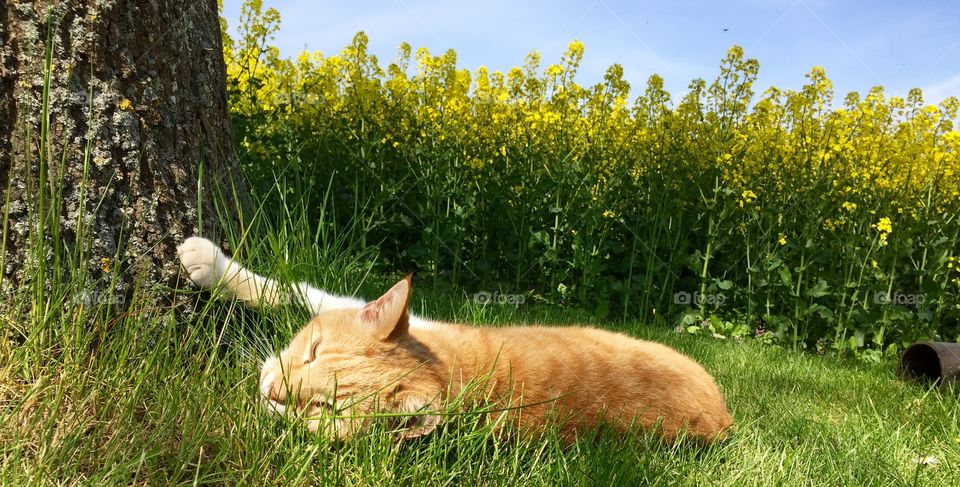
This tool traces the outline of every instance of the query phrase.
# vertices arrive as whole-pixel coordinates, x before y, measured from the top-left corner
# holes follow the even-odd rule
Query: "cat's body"
[[[552,422],[556,422],[564,436],[594,429],[602,420],[625,430],[636,420],[638,425],[650,427],[662,419],[661,432],[666,438],[673,438],[683,426],[691,436],[713,438],[732,424],[722,396],[708,373],[695,362],[664,345],[633,339],[624,335],[593,328],[529,326],[511,327],[480,327],[444,324],[436,327],[409,330],[411,337],[432,351],[434,368],[441,376],[451,370],[450,393],[457,396],[465,385],[480,378],[481,383],[489,383],[490,395],[499,405],[516,407],[521,427],[537,430]]]
[[[290,407],[305,416],[309,428],[346,438],[361,424],[348,418],[380,412],[409,413],[404,436],[417,436],[430,432],[438,423],[445,404],[453,398],[487,403],[492,417],[506,417],[523,431],[555,427],[569,440],[603,422],[621,430],[658,427],[664,439],[673,440],[679,432],[709,441],[722,437],[733,423],[723,398],[711,376],[698,363],[668,347],[597,329],[581,327],[477,327],[430,321],[408,314],[410,282],[407,278],[372,303],[336,296],[303,284],[295,286],[294,296],[317,314],[278,357],[267,358],[261,370],[260,392],[269,407],[283,413]],[[251,273],[227,258],[212,242],[191,237],[177,250],[193,281],[208,289],[220,282],[224,290],[250,304],[276,305],[284,299],[277,283]]]

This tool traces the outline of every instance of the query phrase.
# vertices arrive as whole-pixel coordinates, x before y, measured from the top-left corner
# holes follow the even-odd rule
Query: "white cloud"
[[[960,74],[956,74],[948,78],[922,88],[924,98],[927,103],[938,103],[944,99],[951,96],[960,97]]]

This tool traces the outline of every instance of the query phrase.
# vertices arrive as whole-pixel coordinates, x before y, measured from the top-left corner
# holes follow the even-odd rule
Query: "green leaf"
[[[784,285],[788,287],[792,287],[792,279],[790,271],[787,267],[780,267],[778,272],[782,281]]]
[[[829,285],[825,279],[818,278],[816,284],[812,287],[807,289],[806,293],[808,297],[817,298],[825,296],[829,294]]]
[[[863,348],[865,341],[865,329],[859,328],[855,330],[854,334],[851,338],[853,341],[857,348]]]
[[[722,320],[716,315],[711,315],[709,318],[709,328],[712,333],[718,333],[724,329]]]

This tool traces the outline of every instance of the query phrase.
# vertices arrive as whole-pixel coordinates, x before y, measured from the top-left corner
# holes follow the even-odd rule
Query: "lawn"
[[[375,431],[341,445],[327,444],[293,422],[264,414],[257,400],[258,359],[271,347],[280,346],[307,316],[299,310],[249,311],[229,302],[200,299],[191,313],[176,320],[166,308],[147,307],[147,300],[135,299],[112,310],[104,306],[61,306],[53,299],[32,302],[31,322],[13,322],[9,312],[2,315],[9,336],[0,347],[0,482],[4,485],[60,484],[507,485],[636,485],[640,484],[735,485],[950,485],[960,479],[959,395],[897,380],[892,363],[873,365],[789,351],[749,341],[718,340],[638,323],[596,323],[584,313],[542,305],[482,307],[463,295],[438,293],[415,287],[412,308],[421,314],[438,319],[494,323],[587,323],[670,344],[701,362],[716,378],[727,399],[739,429],[725,442],[705,449],[683,443],[668,448],[651,439],[604,437],[565,448],[553,437],[507,442],[491,438],[489,428],[473,425],[469,417],[456,418],[425,439],[396,445],[386,433]],[[370,297],[380,288],[380,279],[369,278],[360,290]],[[193,290],[178,292],[179,302],[197,297]],[[317,281],[338,282],[336,276]]]

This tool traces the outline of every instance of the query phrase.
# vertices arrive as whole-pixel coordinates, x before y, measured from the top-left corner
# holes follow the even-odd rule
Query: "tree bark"
[[[178,270],[174,247],[186,237],[199,233],[215,239],[222,230],[213,205],[214,187],[243,195],[243,187],[235,155],[225,93],[225,70],[216,0],[0,0],[0,178],[7,214],[2,273],[6,294],[34,279],[32,269],[56,257],[31,251],[39,234],[66,256],[81,255],[81,263],[60,259],[60,264],[85,267],[95,282],[110,282],[114,292],[126,292],[136,284],[173,284]],[[52,58],[49,67],[49,123],[43,123],[43,98],[48,55]],[[202,228],[198,228],[198,214],[202,214]]]

